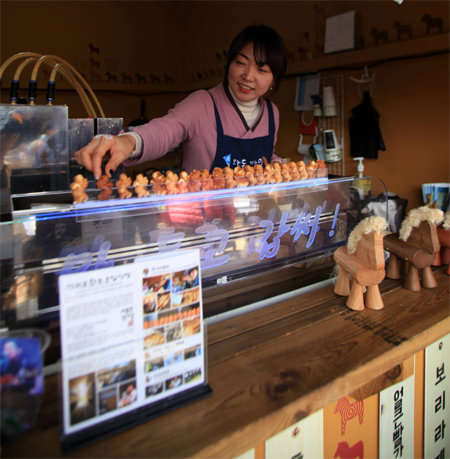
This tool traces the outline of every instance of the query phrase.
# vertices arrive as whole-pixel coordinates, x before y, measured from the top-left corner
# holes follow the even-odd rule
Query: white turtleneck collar
[[[244,117],[247,124],[250,128],[254,125],[260,114],[261,110],[261,106],[258,98],[247,102],[243,102],[238,100],[234,94],[231,88],[228,86],[229,91],[234,101]]]

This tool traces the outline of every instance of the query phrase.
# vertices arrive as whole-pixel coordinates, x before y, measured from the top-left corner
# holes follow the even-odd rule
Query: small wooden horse
[[[422,273],[422,285],[426,288],[434,288],[437,284],[432,271],[431,267],[440,248],[436,227],[443,219],[443,212],[438,209],[434,209],[427,206],[423,206],[411,210],[403,221],[400,228],[399,234],[389,234],[384,237],[384,248],[390,252],[390,258],[386,272],[386,277],[393,279],[399,279],[403,276],[399,260],[403,261],[403,266],[407,272],[404,284],[405,288],[414,291],[421,291],[421,285],[419,275],[419,269]]]
[[[385,265],[383,243],[383,232],[387,227],[387,221],[381,217],[375,216],[363,219],[350,233],[346,247],[339,247],[334,254],[334,258],[339,268],[339,273],[334,292],[341,296],[348,296],[346,304],[351,310],[364,310],[364,294],[367,286],[366,307],[370,309],[378,310],[384,307],[378,285],[385,278]],[[352,278],[352,284],[350,290],[350,274]]]
[[[440,252],[436,256],[433,266],[447,265],[446,272],[450,276],[450,210],[445,213],[443,224],[437,227],[438,238],[440,245]]]

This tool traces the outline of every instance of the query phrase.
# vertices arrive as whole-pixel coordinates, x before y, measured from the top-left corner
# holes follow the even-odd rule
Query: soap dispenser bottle
[[[357,174],[358,178],[354,182],[354,187],[358,190],[361,200],[370,195],[371,190],[371,186],[370,179],[364,178],[364,165],[363,163],[364,157],[355,157],[354,160],[359,162],[357,166]]]

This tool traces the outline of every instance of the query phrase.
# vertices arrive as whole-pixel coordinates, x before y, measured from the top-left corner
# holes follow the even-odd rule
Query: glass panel
[[[32,193],[28,195],[12,196],[13,220],[1,223],[2,241],[2,313],[12,309],[11,317],[18,320],[58,310],[58,274],[83,271],[132,262],[139,257],[157,253],[194,248],[200,248],[203,285],[207,287],[297,263],[304,260],[332,254],[337,247],[345,243],[349,232],[368,213],[351,178],[328,180],[324,178],[258,186],[172,195],[152,195],[144,198],[116,199],[100,201],[94,199],[99,190],[87,190],[91,200],[81,204],[73,204],[70,192],[61,192],[51,196],[58,204],[48,203],[49,194]],[[375,189],[384,190],[377,199],[385,209],[387,216],[387,203],[384,185],[378,179],[368,178]]]
[[[67,190],[69,185],[68,172],[68,139],[67,130],[68,108],[60,106],[0,105],[0,150],[2,162],[2,169],[7,173],[11,193],[24,193],[57,190]]]

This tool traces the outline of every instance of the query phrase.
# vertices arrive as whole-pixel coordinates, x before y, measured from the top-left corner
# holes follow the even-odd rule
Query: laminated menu
[[[205,354],[199,250],[192,250],[137,259],[133,263],[60,276],[59,283],[61,326],[63,430],[64,435],[72,434],[146,407],[176,396],[206,383]]]

